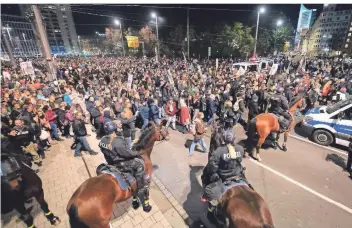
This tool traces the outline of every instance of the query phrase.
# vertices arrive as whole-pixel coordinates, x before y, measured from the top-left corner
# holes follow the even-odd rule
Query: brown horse
[[[278,141],[280,134],[280,127],[278,118],[274,114],[266,113],[262,113],[257,116],[249,121],[248,130],[248,140],[253,140],[256,132],[259,137],[256,147],[256,149],[251,156],[259,161],[262,161],[259,154],[261,147],[267,137],[270,133],[274,133],[275,143],[274,150],[278,145]],[[292,120],[289,126],[287,131],[284,132],[284,140],[282,148],[283,151],[287,151],[286,144],[290,130],[294,127],[297,122],[295,120],[295,113],[297,108],[302,108],[304,103],[304,99],[298,95],[291,103],[292,104],[289,109],[289,113],[292,117]],[[276,138],[275,136],[276,133]]]
[[[246,184],[240,184],[229,189],[224,193],[219,201],[216,211],[216,215],[218,223],[213,225],[217,227],[242,228],[274,228],[272,217],[268,206],[262,197],[253,189]],[[217,130],[220,128],[214,128],[215,132],[213,132],[212,137],[216,137],[219,139],[222,137],[223,133]],[[213,145],[211,145],[215,151],[220,144],[216,139],[210,142],[216,143]]]
[[[133,196],[137,188],[136,183],[133,183],[130,188],[126,190],[122,190],[116,178],[109,174],[101,174],[85,181],[74,193],[68,203],[67,210],[70,220],[71,227],[78,227],[82,228],[86,227],[95,228],[109,228],[109,221],[112,215],[114,204],[124,201]],[[150,158],[152,150],[156,141],[169,140],[167,129],[163,128],[163,123],[156,127],[152,122],[151,126],[144,130],[139,139],[132,147],[139,152],[145,164],[145,176],[147,188],[144,193],[143,210],[146,206],[150,210],[151,208],[149,204],[149,186],[152,173],[152,163]],[[138,202],[135,196],[133,198],[134,203]]]

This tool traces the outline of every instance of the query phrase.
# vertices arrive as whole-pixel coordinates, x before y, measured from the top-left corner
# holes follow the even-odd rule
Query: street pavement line
[[[351,214],[352,214],[352,209],[344,205],[325,196],[302,184],[298,182],[271,168],[251,158],[249,160],[267,170],[281,177],[295,185],[300,187],[318,197],[342,209]]]
[[[348,153],[343,152],[339,150],[325,146],[320,145],[309,140],[307,140],[304,138],[290,134],[289,135],[289,136],[302,141],[306,142],[319,147],[335,152],[343,155],[348,156]]]

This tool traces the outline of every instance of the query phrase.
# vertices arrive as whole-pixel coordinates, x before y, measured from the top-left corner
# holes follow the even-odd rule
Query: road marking
[[[254,164],[258,165],[267,170],[279,176],[295,185],[300,187],[318,197],[342,209],[351,214],[352,214],[352,209],[344,205],[325,196],[302,184],[294,180],[275,170],[255,160],[251,158],[249,160],[253,162]]]
[[[348,153],[347,152],[343,152],[339,150],[329,147],[320,145],[304,138],[290,134],[289,135],[289,136],[299,140],[303,141],[307,143],[309,143],[316,146],[332,151],[343,155],[348,156]]]

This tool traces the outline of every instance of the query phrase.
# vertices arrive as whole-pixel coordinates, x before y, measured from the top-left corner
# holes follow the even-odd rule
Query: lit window
[[[348,37],[352,36],[351,35],[351,33],[348,33]]]
[[[341,17],[337,17],[337,20],[341,19],[339,18]]]
[[[349,37],[346,41],[347,42],[351,41],[350,40]]]
[[[348,48],[348,44],[345,44],[345,48]]]

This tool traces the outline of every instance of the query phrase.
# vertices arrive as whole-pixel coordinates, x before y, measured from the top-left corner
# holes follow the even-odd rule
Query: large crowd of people
[[[209,152],[203,137],[209,126],[218,119],[223,120],[228,127],[240,124],[246,128],[246,119],[243,115],[247,108],[249,120],[261,113],[270,111],[287,119],[280,124],[283,129],[287,128],[291,117],[287,112],[288,107],[295,95],[305,94],[306,107],[303,113],[318,104],[325,104],[345,99],[352,94],[352,68],[340,60],[316,58],[296,62],[288,56],[283,56],[274,60],[278,67],[276,74],[270,74],[270,66],[262,71],[241,73],[238,69],[233,69],[233,59],[206,60],[194,60],[174,59],[163,57],[157,62],[152,58],[119,57],[115,58],[93,57],[61,58],[55,60],[57,72],[55,81],[49,81],[44,60],[31,59],[35,70],[33,75],[27,75],[19,68],[14,69],[7,62],[2,62],[2,72],[1,97],[1,141],[2,151],[16,156],[29,165],[33,163],[40,167],[47,151],[54,144],[67,138],[74,137],[73,156],[80,157],[82,149],[96,156],[86,139],[87,133],[86,125],[90,123],[99,140],[117,130],[126,143],[123,150],[130,150],[138,128],[142,131],[147,128],[149,122],[160,123],[163,118],[167,120],[166,127],[176,130],[176,123],[180,125],[182,133],[195,135],[189,151],[191,157],[197,142],[201,145],[204,152]],[[234,137],[227,135],[228,141],[233,143]],[[118,125],[108,124],[118,120]],[[116,143],[124,142],[119,139]]]

